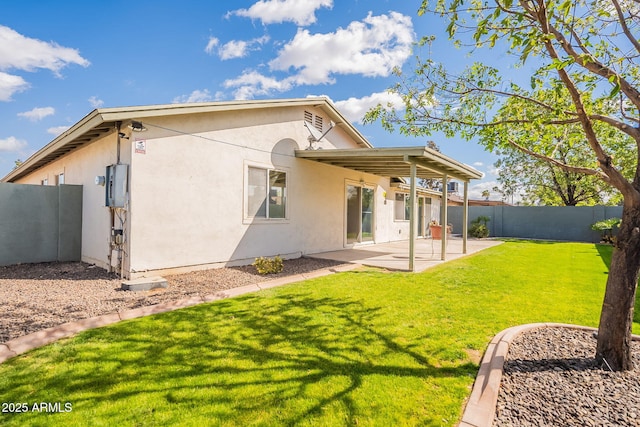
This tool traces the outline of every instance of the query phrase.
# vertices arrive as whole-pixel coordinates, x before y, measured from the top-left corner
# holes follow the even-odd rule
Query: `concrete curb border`
[[[304,273],[230,289],[201,297],[193,297],[180,300],[132,309],[66,323],[13,339],[4,343],[0,343],[0,364],[14,357],[29,351],[52,343],[64,338],[70,337],[86,330],[102,327],[123,321],[175,310],[209,302],[235,297],[246,294],[336,273],[349,271],[362,266],[358,264],[347,264],[313,271],[308,273]]]
[[[482,359],[479,371],[473,386],[472,391],[463,413],[462,419],[458,427],[492,427],[496,412],[498,396],[504,365],[510,344],[520,334],[534,329],[550,327],[576,329],[597,332],[597,328],[569,324],[555,323],[535,323],[511,327],[500,332],[490,342]],[[631,338],[635,341],[640,341],[640,336],[634,335]]]

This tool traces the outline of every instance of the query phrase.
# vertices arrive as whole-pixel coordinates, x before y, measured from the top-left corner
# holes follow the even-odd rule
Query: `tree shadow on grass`
[[[387,332],[389,325],[381,307],[366,306],[360,301],[322,296],[310,293],[295,293],[265,297],[253,295],[123,323],[112,327],[87,332],[49,353],[47,364],[58,368],[44,375],[34,375],[28,360],[13,362],[14,369],[4,370],[13,386],[0,393],[1,401],[20,401],[29,389],[35,397],[45,389],[48,396],[66,396],[74,402],[74,416],[107,417],[110,421],[147,423],[161,413],[168,421],[184,412],[198,411],[195,418],[233,425],[261,424],[268,425],[294,425],[305,422],[357,424],[365,419],[378,419],[378,424],[440,424],[443,417],[431,419],[424,413],[441,386],[465,390],[478,367],[470,362],[439,366],[425,350],[424,338],[402,339]],[[140,402],[153,406],[154,416],[144,412],[118,412],[131,405],[143,406]]]
[[[596,244],[596,247],[600,256],[600,257],[607,268],[607,275],[610,268],[612,255],[614,250],[613,246],[604,244]],[[636,292],[636,298],[634,312],[634,317],[633,321],[640,324],[640,292]]]

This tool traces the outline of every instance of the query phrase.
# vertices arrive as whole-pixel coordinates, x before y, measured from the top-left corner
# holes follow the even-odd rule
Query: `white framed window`
[[[403,193],[395,193],[395,200],[394,213],[395,211],[394,219],[398,221],[404,221],[410,219],[410,198],[409,194]]]
[[[248,166],[247,171],[247,183],[245,193],[246,208],[245,217],[249,219],[287,219],[287,172],[281,170],[257,167],[255,166]]]
[[[55,176],[55,181],[56,185],[62,185],[65,183],[64,178],[64,173],[61,173]]]

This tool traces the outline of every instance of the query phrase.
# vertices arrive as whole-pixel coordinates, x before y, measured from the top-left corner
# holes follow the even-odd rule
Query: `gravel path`
[[[257,274],[254,267],[250,266],[215,269],[177,275],[165,276],[169,284],[168,289],[136,292],[120,290],[122,280],[100,268],[81,262],[26,264],[0,268],[0,343],[40,330],[68,322],[139,307],[174,301],[194,296],[204,296],[223,290],[257,283],[276,278],[303,273],[339,265],[333,261],[308,258],[285,260],[283,272],[265,276]]]
[[[510,346],[505,365],[498,400],[495,426],[640,426],[640,342],[634,341],[632,347],[635,370],[622,373],[603,370],[594,360],[596,341],[592,332],[561,328],[541,328],[524,333],[516,338]]]

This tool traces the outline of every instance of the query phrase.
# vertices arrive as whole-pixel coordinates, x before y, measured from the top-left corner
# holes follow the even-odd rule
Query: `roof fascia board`
[[[36,163],[54,151],[60,148],[105,122],[102,117],[99,109],[93,111],[82,119],[68,130],[64,132],[31,156],[16,168],[7,174],[1,181],[4,182],[10,182],[27,173],[23,173]]]
[[[482,173],[474,169],[456,161],[436,151],[423,147],[407,147],[375,148],[367,149],[366,153],[359,149],[346,149],[324,150],[313,151],[309,150],[296,150],[296,156],[309,159],[321,159],[329,157],[341,157],[345,159],[363,157],[377,157],[398,156],[403,158],[405,162],[409,163],[414,162],[420,167],[443,175],[445,174],[460,180],[468,182],[471,179],[477,179],[482,178]],[[436,165],[430,163],[429,161],[435,162]]]
[[[7,174],[1,181],[9,182],[29,173],[32,166],[52,152],[63,147],[96,127],[108,122],[137,120],[154,117],[158,117],[226,111],[248,110],[269,107],[311,107],[320,108],[329,115],[331,119],[342,127],[359,145],[363,145],[368,148],[373,147],[366,139],[337,109],[326,97],[309,98],[237,101],[181,104],[171,104],[106,108],[93,110],[68,130],[40,149],[18,167]]]
[[[416,158],[409,158],[408,162],[415,162],[418,167],[440,174],[443,178],[445,175],[449,178],[452,178],[467,182],[472,178],[468,177],[465,177],[458,168],[449,168],[443,167],[426,162],[422,159]]]
[[[322,109],[335,123],[346,131],[359,145],[363,145],[368,148],[374,148],[369,142],[339,111],[327,97],[316,97],[312,98],[287,99],[279,100],[235,101],[208,103],[176,104],[172,104],[104,109],[101,112],[105,121],[114,121],[139,120],[144,118],[170,116],[180,114],[192,114],[228,111],[248,110],[269,107],[312,107]]]
[[[422,147],[386,148],[375,148],[367,149],[365,153],[362,149],[341,149],[319,150],[296,150],[296,155],[300,154],[299,157],[310,158],[341,157],[347,158],[372,157],[405,156],[415,157],[421,154]]]
[[[460,170],[470,175],[474,178],[478,179],[482,178],[483,174],[475,169],[471,167],[461,163],[445,155],[440,152],[424,147],[424,151],[423,156],[431,159],[445,165],[450,168]],[[463,180],[468,181],[468,178],[457,178]]]

